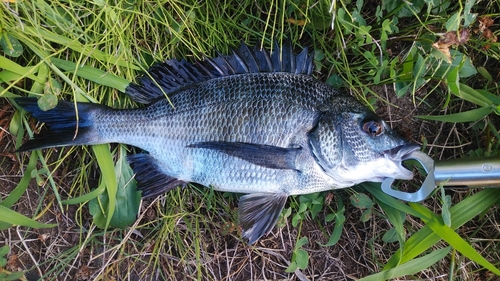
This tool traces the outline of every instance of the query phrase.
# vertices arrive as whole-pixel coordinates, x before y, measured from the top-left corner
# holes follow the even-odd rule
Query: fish
[[[158,63],[127,86],[125,93],[142,106],[135,108],[117,109],[94,103],[59,101],[56,107],[42,112],[35,97],[18,97],[15,102],[39,121],[45,123],[49,130],[25,142],[17,151],[21,152],[52,147],[121,143],[139,148],[142,152],[127,156],[143,198],[155,198],[177,187],[192,183],[200,184],[218,191],[243,194],[238,201],[238,221],[243,239],[249,244],[253,244],[274,228],[289,196],[319,192],[349,187],[365,181],[380,182],[387,178],[410,180],[414,175],[402,165],[402,161],[419,147],[397,134],[377,115],[351,96],[313,77],[314,64],[313,55],[306,47],[296,54],[289,40],[281,46],[275,42],[273,53],[259,46],[251,47],[244,43],[230,54],[217,56],[191,62],[173,59]]]

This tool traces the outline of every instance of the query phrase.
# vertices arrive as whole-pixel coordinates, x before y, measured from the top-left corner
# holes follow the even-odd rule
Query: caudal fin
[[[41,122],[45,123],[49,130],[24,143],[18,150],[20,152],[58,146],[69,146],[90,144],[94,144],[98,143],[98,139],[97,135],[93,129],[93,111],[100,108],[102,106],[88,103],[77,103],[78,119],[74,103],[63,101],[59,101],[57,106],[53,109],[46,111],[41,110],[38,106],[36,98],[27,98],[23,97],[15,99],[16,103],[22,107],[34,117]]]

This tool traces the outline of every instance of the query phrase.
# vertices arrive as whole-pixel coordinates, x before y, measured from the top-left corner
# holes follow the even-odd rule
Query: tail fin
[[[49,129],[49,131],[36,136],[22,145],[17,151],[20,152],[58,146],[69,146],[90,144],[94,144],[98,143],[98,136],[93,129],[93,116],[92,111],[102,106],[99,105],[86,103],[77,103],[78,115],[78,120],[76,114],[74,103],[63,101],[59,101],[58,105],[53,109],[46,111],[42,111],[38,106],[36,98],[23,98],[15,98],[16,102],[33,116],[41,122],[45,123]]]

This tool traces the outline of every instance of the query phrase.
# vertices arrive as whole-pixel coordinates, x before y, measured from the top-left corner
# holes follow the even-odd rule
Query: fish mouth
[[[391,149],[383,152],[385,158],[388,163],[392,163],[395,167],[396,171],[394,174],[393,178],[398,179],[405,180],[409,180],[413,178],[413,172],[405,168],[402,164],[403,161],[409,159],[410,154],[415,151],[420,149],[420,145],[410,144],[406,144]]]

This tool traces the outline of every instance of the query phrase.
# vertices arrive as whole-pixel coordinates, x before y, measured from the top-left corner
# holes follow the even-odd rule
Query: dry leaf
[[[483,16],[485,17],[481,17],[478,19],[479,23],[479,30],[480,32],[484,32],[487,29],[492,25],[493,25],[494,21],[488,16]]]
[[[460,45],[464,44],[469,40],[470,36],[470,31],[467,29],[463,29],[458,32],[455,31],[451,31],[446,33],[436,42],[432,45],[432,46],[443,54],[448,62],[451,62],[451,56],[450,52],[449,47],[453,45]]]
[[[305,26],[306,22],[305,20],[298,20],[291,18],[290,18],[286,20],[289,23],[294,24],[300,26]]]

